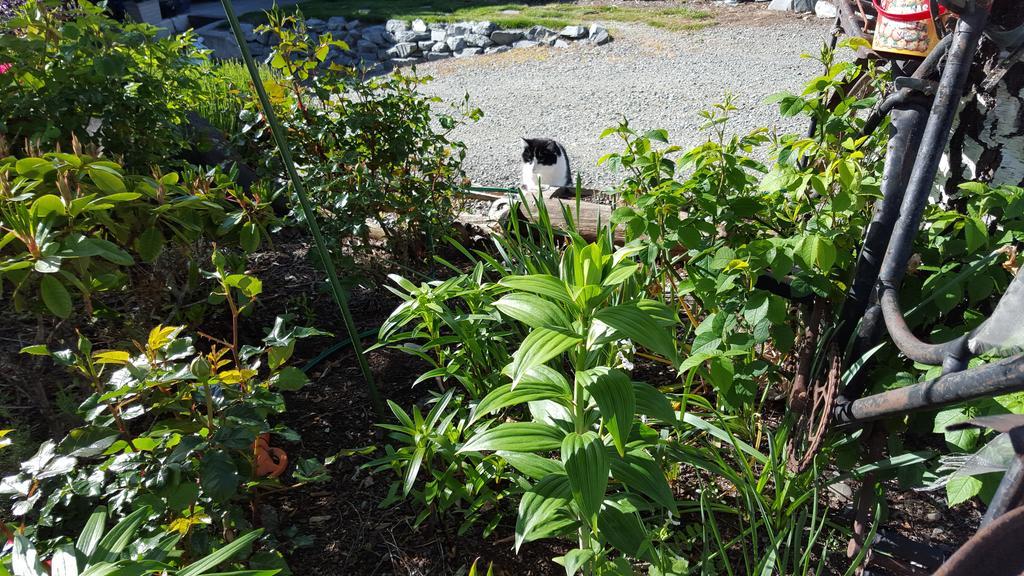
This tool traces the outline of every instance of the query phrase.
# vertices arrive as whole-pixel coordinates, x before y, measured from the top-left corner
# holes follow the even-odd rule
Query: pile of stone
[[[411,22],[400,20],[390,20],[385,24],[365,24],[342,17],[333,17],[327,20],[313,18],[306,21],[309,33],[316,36],[330,33],[335,40],[342,40],[349,46],[349,50],[332,49],[327,62],[349,67],[361,67],[365,69],[385,69],[430,61],[504,52],[512,49],[545,46],[564,48],[575,42],[602,46],[613,40],[607,29],[596,24],[590,26],[574,25],[556,31],[539,25],[526,29],[503,29],[492,22],[427,23],[418,19]],[[214,24],[197,31],[206,46],[213,50],[217,58],[236,58],[241,56],[233,38],[225,27]],[[254,57],[261,60],[268,55],[276,39],[268,34],[256,34],[251,25],[243,25],[246,41]]]

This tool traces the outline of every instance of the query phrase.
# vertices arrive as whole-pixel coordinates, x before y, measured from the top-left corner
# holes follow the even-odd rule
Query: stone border
[[[503,29],[493,22],[427,23],[419,19],[412,21],[390,20],[385,24],[368,25],[338,16],[325,21],[314,17],[305,21],[311,35],[331,33],[334,39],[343,41],[351,48],[346,51],[333,48],[326,62],[348,67],[357,67],[370,71],[382,71],[398,66],[414,65],[422,62],[504,52],[512,49],[538,46],[567,47],[574,42],[601,46],[614,40],[608,30],[600,25],[571,25],[557,31],[541,26],[534,26],[528,29]],[[214,57],[224,59],[241,58],[233,36],[222,20],[196,30],[204,46],[212,50]],[[276,40],[271,34],[256,34],[253,25],[242,23],[247,43],[255,59],[262,60],[268,57]]]

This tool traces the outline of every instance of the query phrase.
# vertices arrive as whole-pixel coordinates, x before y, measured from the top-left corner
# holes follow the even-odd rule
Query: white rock
[[[837,10],[834,4],[828,0],[819,0],[815,3],[814,10],[817,17],[825,19],[834,19],[837,14]]]
[[[515,42],[523,39],[523,32],[512,30],[497,30],[491,33],[490,38],[493,42],[499,45],[510,45]]]
[[[402,20],[395,19],[391,19],[386,22],[385,27],[388,32],[395,34],[400,31],[408,30],[409,25],[406,21]]]
[[[485,48],[493,45],[494,43],[488,36],[474,33],[466,36],[465,41],[469,46],[473,46]]]
[[[444,59],[451,58],[452,56],[451,52],[438,52],[434,51],[436,52],[431,52],[426,55],[427,61],[436,61]]]
[[[454,36],[464,36],[472,32],[474,24],[469,22],[460,22],[448,26],[448,33],[449,37]]]
[[[488,21],[481,21],[472,26],[472,32],[480,35],[488,35],[497,30],[498,26],[492,22]]]
[[[431,35],[430,39],[434,42],[444,42],[448,37],[446,29],[431,29]]]
[[[530,40],[521,40],[514,43],[513,46],[515,48],[530,48],[538,46],[540,43],[536,41]]]
[[[611,41],[612,39],[608,31],[604,28],[595,24],[589,28],[589,40],[592,44],[599,45],[605,44]]]
[[[431,50],[435,44],[435,43],[429,40],[424,41],[417,42],[417,44],[421,52],[427,52]]]
[[[507,45],[502,45],[498,46],[495,46],[487,48],[484,51],[485,54],[494,54],[506,52],[511,50],[511,46]]]
[[[387,51],[389,56],[400,58],[406,58],[418,52],[420,49],[417,44],[409,42],[403,42],[398,44],[397,44],[392,48]]]
[[[470,48],[465,48],[456,52],[455,55],[460,58],[469,56],[478,55],[483,53],[483,48],[477,47],[468,47]]]
[[[420,32],[427,32],[428,29],[426,23],[421,19],[413,20],[411,27],[413,31]]]
[[[560,33],[560,36],[572,39],[580,39],[586,37],[588,32],[584,26],[565,26]]]
[[[451,51],[447,43],[445,42],[438,42],[433,45],[431,52],[440,53],[446,53]]]
[[[450,37],[445,41],[451,51],[456,52],[463,50],[466,46],[465,38],[461,37]]]
[[[568,48],[569,46],[568,42],[565,41],[565,40],[559,39],[554,42],[554,47],[557,48]]]

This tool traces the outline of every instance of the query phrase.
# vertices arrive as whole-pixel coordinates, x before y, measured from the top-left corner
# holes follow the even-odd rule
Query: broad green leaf
[[[136,250],[143,261],[148,263],[152,262],[158,257],[164,246],[165,240],[159,228],[152,226],[146,229],[136,240],[134,245]]]
[[[97,545],[95,550],[89,557],[88,565],[100,562],[115,562],[128,545],[137,539],[137,533],[152,512],[149,506],[144,506],[125,517],[106,533]]]
[[[47,573],[41,564],[39,558],[38,553],[30,541],[24,536],[20,534],[15,534],[11,555],[12,571],[15,576],[45,576]]]
[[[608,454],[603,442],[593,431],[582,434],[570,433],[564,437],[561,447],[561,458],[565,467],[574,500],[582,513],[591,525],[596,528],[597,516],[604,498],[607,487],[609,470]]]
[[[519,383],[529,369],[537,367],[558,356],[580,342],[582,338],[543,328],[534,330],[524,339],[519,348],[514,354],[512,362],[503,369],[503,373],[511,377],[514,385]]]
[[[41,158],[24,158],[17,161],[15,165],[15,169],[20,176],[35,180],[41,179],[48,174],[56,169],[52,162]]]
[[[53,275],[45,275],[41,278],[40,285],[40,291],[42,299],[47,308],[55,315],[61,318],[68,318],[72,310],[72,303],[70,294],[63,284]]]
[[[984,222],[980,217],[973,215],[965,219],[964,229],[968,252],[974,252],[988,244],[989,238],[988,229]]]
[[[645,527],[634,507],[627,503],[610,500],[605,503],[600,515],[600,523],[601,531],[608,543],[628,556],[650,561],[650,544]]]
[[[661,326],[651,315],[634,304],[625,304],[602,309],[594,315],[594,319],[612,328],[619,334],[670,360],[674,363],[678,363],[675,345],[675,336],[673,330]]]
[[[82,555],[82,558],[92,558],[93,551],[95,552],[100,540],[103,536],[103,531],[106,530],[106,506],[98,506],[91,514],[86,522],[81,534],[78,535],[78,540],[74,545]]]
[[[641,450],[633,450],[621,458],[611,458],[610,467],[613,478],[621,482],[630,492],[644,497],[654,502],[672,513],[676,513],[676,501],[663,471],[649,454]]]
[[[561,445],[564,434],[561,430],[550,425],[531,422],[513,422],[499,425],[477,434],[471,438],[460,448],[458,452],[481,451],[539,452],[558,449]]]
[[[566,553],[563,557],[554,559],[561,563],[565,568],[567,576],[576,576],[584,567],[587,563],[591,561],[594,555],[594,551],[590,549],[573,549]]]
[[[134,259],[125,251],[112,242],[103,239],[95,238],[89,238],[88,243],[90,250],[90,256],[97,256],[105,259],[113,263],[123,266],[129,266],[134,263]]]
[[[568,400],[570,396],[568,388],[551,382],[529,379],[528,374],[515,388],[510,384],[501,385],[486,395],[474,409],[470,422],[474,422],[485,415],[507,407],[537,400],[564,398]]]
[[[271,384],[280,390],[285,391],[297,391],[309,383],[308,377],[300,369],[293,367],[286,367],[272,377]]]
[[[564,514],[570,505],[572,494],[568,479],[565,474],[551,474],[538,482],[529,490],[525,492],[519,504],[515,535],[515,549],[517,553],[523,543],[556,535],[573,523]]]
[[[51,214],[65,215],[66,211],[63,201],[58,195],[48,194],[38,197],[32,204],[30,210],[31,213],[41,218],[44,218]]]
[[[86,171],[93,183],[103,192],[107,194],[118,194],[126,192],[126,188],[122,177],[117,171],[109,167],[92,165]]]
[[[627,374],[617,369],[612,369],[593,374],[592,380],[585,386],[596,402],[601,413],[603,425],[608,431],[619,454],[625,455],[625,446],[631,432],[636,408],[636,401],[632,382]],[[576,373],[578,378],[583,373]]]
[[[943,434],[946,442],[964,452],[970,451],[975,447],[981,431],[974,427],[957,430],[946,430],[949,426],[970,420],[971,416],[964,407],[955,407],[939,411],[934,417],[933,432]]]
[[[560,461],[555,460],[538,455],[526,452],[515,452],[499,451],[495,453],[504,459],[518,471],[523,474],[535,480],[539,480],[551,474],[565,474],[564,467]]]
[[[494,304],[502,313],[523,323],[532,328],[545,328],[549,327],[568,328],[570,324],[568,317],[556,304],[532,294],[526,293],[511,293],[504,296]]]
[[[982,481],[975,477],[971,476],[954,475],[948,481],[946,488],[947,500],[950,507],[956,506],[972,498],[980,493],[983,485]]]
[[[240,481],[237,468],[233,460],[226,452],[219,450],[206,453],[200,461],[200,483],[205,493],[215,501],[222,503],[227,501],[236,494]]]
[[[615,286],[621,284],[635,275],[635,274],[640,265],[633,263],[626,263],[616,266],[604,279],[601,285],[606,287],[611,286]]]
[[[46,344],[42,344],[27,346],[21,349],[20,353],[38,356],[50,356],[51,354]]]
[[[678,417],[668,397],[663,393],[647,383],[637,382],[632,382],[633,387],[637,413],[643,415],[660,420],[666,424],[675,425],[678,421]]]
[[[250,253],[254,252],[259,248],[260,240],[259,228],[253,222],[246,222],[242,227],[239,236],[239,244],[246,252]]]
[[[78,576],[79,572],[75,553],[75,549],[72,544],[68,543],[57,548],[52,555],[50,571],[51,576]]]
[[[536,274],[524,276],[508,276],[500,280],[499,284],[508,288],[551,298],[567,304],[572,304],[573,301],[564,283],[556,277],[546,274]]]
[[[219,565],[231,559],[257,539],[263,533],[262,528],[248,532],[209,555],[200,560],[177,572],[177,576],[199,576],[210,573],[209,571],[215,568]]]

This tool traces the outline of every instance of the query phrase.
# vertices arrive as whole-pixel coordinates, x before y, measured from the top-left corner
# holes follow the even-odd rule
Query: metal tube
[[[898,288],[905,273],[913,245],[941,157],[948,142],[953,121],[987,17],[987,12],[984,8],[975,6],[971,11],[963,14],[952,36],[949,58],[940,82],[923,136],[921,145],[900,211],[900,215],[885,255],[880,275],[881,282],[888,287]]]
[[[894,92],[887,97],[875,108],[869,114],[865,120],[865,124],[862,130],[862,135],[868,135],[872,133],[886,116],[899,105],[908,102],[917,92],[909,88],[904,88]],[[925,79],[936,70],[941,59],[948,51],[954,35],[949,35],[942,38],[939,42],[914,71],[910,77],[918,79]]]
[[[887,288],[882,290],[881,299],[881,308],[889,334],[901,352],[913,361],[931,365],[943,365],[948,358],[954,357],[959,360],[963,359],[965,355],[969,358],[969,354],[966,349],[967,334],[958,338],[941,344],[932,344],[921,341],[910,330],[901,311],[896,290],[891,288]]]
[[[965,371],[947,375],[928,381],[876,394],[852,401],[839,401],[832,411],[835,424],[858,424],[885,418],[904,415],[919,410],[936,409],[963,401],[1024,390],[1024,355],[1018,355],[998,362],[985,365]]]
[[[919,148],[927,112],[924,101],[917,99],[902,104],[892,112],[891,135],[888,143],[881,185],[882,197],[875,205],[872,218],[866,229],[856,268],[856,272],[840,315],[841,325],[837,334],[837,340],[841,346],[845,346],[868,305],[875,287],[883,258],[899,212],[913,162],[907,160]],[[862,321],[857,340],[869,339],[864,344],[855,346],[852,358],[857,358],[873,345],[879,331],[873,327],[865,326]]]

